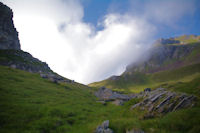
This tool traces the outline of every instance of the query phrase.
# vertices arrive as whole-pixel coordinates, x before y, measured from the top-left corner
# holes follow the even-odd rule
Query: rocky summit
[[[0,49],[11,49],[20,50],[20,45],[18,37],[18,32],[17,32],[15,27],[14,26],[12,18],[13,20],[13,13],[11,9],[7,6],[0,2]]]

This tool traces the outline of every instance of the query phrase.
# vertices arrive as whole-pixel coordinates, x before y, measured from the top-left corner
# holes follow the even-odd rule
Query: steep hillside
[[[105,86],[114,89],[125,91],[139,92],[146,87],[151,87],[155,88],[163,85],[164,84],[170,84],[176,82],[181,82],[190,81],[194,79],[199,77],[200,69],[200,36],[190,35],[192,36],[182,36],[174,38],[168,39],[161,39],[156,42],[154,48],[151,49],[151,55],[147,60],[133,64],[129,65],[124,73],[120,76],[114,76],[106,80],[99,82],[90,84],[90,86],[96,87]]]

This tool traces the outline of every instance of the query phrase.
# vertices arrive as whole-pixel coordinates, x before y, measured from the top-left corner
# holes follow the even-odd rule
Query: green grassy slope
[[[200,82],[200,78],[199,80],[200,74],[200,64],[192,64],[194,65],[190,65],[182,67],[177,69],[165,71],[163,71],[151,74],[139,73],[135,73],[132,75],[122,75],[122,76],[117,82],[113,80],[107,79],[109,80],[104,80],[104,81],[91,84],[89,85],[95,87],[106,86],[113,89],[121,91],[130,92],[139,92],[148,87],[154,88],[161,87],[168,87],[173,84],[181,82],[186,83],[184,82],[189,82],[195,79],[198,81],[196,82]]]
[[[200,131],[198,126],[200,122],[200,109],[199,105],[191,109],[187,109],[174,112],[162,117],[148,120],[141,120],[145,112],[146,111],[130,110],[131,106],[139,100],[135,99],[128,102],[123,106],[116,106],[111,104],[103,105],[96,102],[96,98],[93,94],[94,90],[83,85],[75,83],[73,84],[56,84],[49,81],[50,80],[43,79],[37,74],[30,73],[15,69],[8,68],[0,65],[0,133],[39,133],[43,132],[48,133],[92,133],[98,124],[102,123],[102,121],[109,119],[110,121],[110,127],[117,133],[124,133],[126,129],[137,128],[141,128],[147,132],[180,133],[188,132],[195,133]]]

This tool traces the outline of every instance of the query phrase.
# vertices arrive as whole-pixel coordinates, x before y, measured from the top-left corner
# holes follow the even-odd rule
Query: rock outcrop
[[[196,97],[195,96],[182,93],[171,92],[164,88],[159,88],[149,92],[145,92],[138,94],[137,98],[138,97],[139,98],[143,97],[144,99],[144,100],[132,106],[131,109],[139,108],[145,110],[147,110],[148,114],[148,115],[144,117],[148,118],[152,117],[156,114],[163,114],[174,111],[184,108],[188,108],[194,106]]]
[[[52,71],[49,67],[45,62],[42,62],[36,58],[35,58],[30,54],[26,52],[19,50],[0,50],[0,65],[8,66],[14,68],[19,69],[30,72],[37,73],[42,73],[40,72],[47,73],[52,72]]]
[[[100,125],[96,128],[95,133],[114,133],[112,129],[109,128],[109,120],[104,121],[101,125]]]
[[[20,50],[20,45],[18,37],[18,32],[17,32],[15,27],[14,26],[12,18],[13,20],[13,13],[11,9],[7,6],[0,2],[0,49],[11,49]]]
[[[67,79],[57,74],[50,72],[48,73],[40,73],[40,76],[45,79],[47,79],[55,83],[65,83],[63,82],[68,83],[74,83],[74,81],[72,80]]]
[[[123,105],[124,102],[129,100],[135,97],[135,95],[131,95],[121,94],[117,92],[112,91],[112,90],[105,87],[100,87],[98,91],[95,92],[95,96],[99,98],[101,101],[106,101],[104,102],[109,101],[113,101],[113,104],[118,105]]]

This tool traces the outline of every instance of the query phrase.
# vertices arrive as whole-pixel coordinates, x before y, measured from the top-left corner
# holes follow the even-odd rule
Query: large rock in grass
[[[127,101],[135,97],[134,95],[129,95],[121,94],[117,92],[112,91],[112,90],[105,87],[100,87],[98,91],[95,92],[95,96],[99,98],[100,100],[109,101],[120,100]]]
[[[11,49],[20,50],[20,45],[18,37],[18,32],[17,32],[15,27],[14,26],[12,18],[13,20],[13,13],[11,9],[7,6],[0,2],[0,49]]]
[[[139,96],[144,98],[144,100],[132,106],[131,109],[138,108],[145,109],[149,112],[144,116],[145,119],[154,117],[157,114],[163,114],[185,108],[189,108],[194,106],[196,97],[192,95],[190,95],[183,93],[171,92],[164,88],[158,88],[148,93],[143,92],[143,96],[141,93]]]
[[[114,133],[112,129],[109,128],[109,120],[104,121],[101,125],[100,125],[96,128],[95,133]]]

